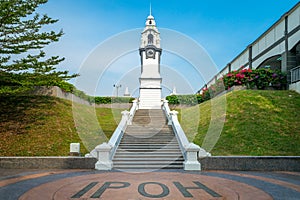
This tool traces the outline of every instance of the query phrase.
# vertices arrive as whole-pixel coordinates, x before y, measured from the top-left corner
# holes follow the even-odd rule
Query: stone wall
[[[292,90],[296,91],[296,92],[300,93],[300,81],[297,82],[289,85],[289,89]]]
[[[81,104],[94,106],[97,107],[107,108],[118,109],[130,109],[132,105],[132,103],[121,103],[103,104],[97,104],[88,102],[88,101],[76,96],[71,93],[64,92],[62,89],[56,86],[52,86],[50,87],[36,87],[34,91],[33,90],[33,94],[38,95],[43,95],[52,96],[68,100]]]
[[[96,158],[74,157],[0,157],[0,168],[3,169],[93,169],[95,168]]]
[[[300,171],[300,156],[213,156],[211,157],[207,157],[200,160],[201,164],[202,170],[222,170],[245,171]]]
[[[36,87],[33,93],[36,95],[43,95],[52,96],[68,100],[78,103],[86,105],[94,105],[89,102],[76,96],[71,93],[64,92],[62,89],[56,86],[47,87],[43,86],[44,87]]]
[[[300,171],[300,156],[233,156],[213,156],[200,159],[202,170],[221,170],[244,171]],[[97,158],[75,157],[0,157],[0,168],[5,169],[94,169]]]

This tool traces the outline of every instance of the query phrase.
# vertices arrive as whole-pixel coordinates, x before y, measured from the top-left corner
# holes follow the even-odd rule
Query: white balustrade
[[[178,120],[177,113],[179,112],[175,111],[170,111],[167,100],[166,99],[163,103],[163,108],[165,112],[168,119],[168,124],[171,125],[178,141],[181,150],[184,156],[185,161],[184,162],[184,170],[201,170],[201,165],[199,161],[198,162],[198,157],[201,153],[201,156],[207,155],[206,156],[211,155],[197,145],[189,142]]]
[[[130,112],[126,110],[121,112],[122,116],[122,118],[116,129],[113,134],[108,143],[104,143],[100,145],[99,145],[89,154],[92,155],[96,153],[98,161],[95,165],[95,169],[100,170],[111,170],[113,166],[113,164],[112,160],[117,149],[119,145],[129,121],[132,116],[132,119],[134,115],[137,108],[137,104],[138,103],[134,102]]]
[[[97,146],[95,149],[97,153],[97,158],[98,160],[95,165],[95,169],[100,170],[111,170],[113,166],[113,164],[110,158],[110,154],[112,147],[110,144],[106,143],[102,143],[102,144]]]
[[[168,100],[164,100],[163,103],[163,110],[164,110],[168,121],[168,125],[172,125],[172,121],[170,113],[170,109],[168,105]]]
[[[111,154],[110,155],[110,159],[112,159],[120,142],[127,127],[129,116],[129,112],[126,110],[121,112],[122,116],[122,118],[116,129],[113,134],[108,143],[112,146]]]
[[[132,121],[135,114],[136,110],[138,110],[138,101],[137,100],[133,100],[132,103],[133,103],[129,113],[129,116],[127,124],[130,125],[132,125]]]

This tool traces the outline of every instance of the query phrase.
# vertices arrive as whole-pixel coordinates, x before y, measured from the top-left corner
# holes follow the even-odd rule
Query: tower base
[[[161,109],[162,104],[161,97],[161,88],[140,88],[139,106],[139,109]]]

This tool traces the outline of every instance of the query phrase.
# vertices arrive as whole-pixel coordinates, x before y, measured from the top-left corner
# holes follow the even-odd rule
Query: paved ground
[[[275,199],[282,200],[295,199],[300,199],[300,172],[242,172],[220,171],[190,172],[179,170],[168,171],[164,170],[153,172],[144,172],[134,173],[113,171],[109,172],[90,170],[8,170],[0,169],[0,200],[13,200],[17,199],[26,200],[55,200],[72,199],[76,200],[99,199],[127,200],[152,199],[231,199]]]

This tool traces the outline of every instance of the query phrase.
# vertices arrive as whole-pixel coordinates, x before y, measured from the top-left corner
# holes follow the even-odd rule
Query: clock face
[[[153,49],[149,49],[148,51],[147,49],[146,55],[147,53],[147,57],[154,58],[155,53]]]

